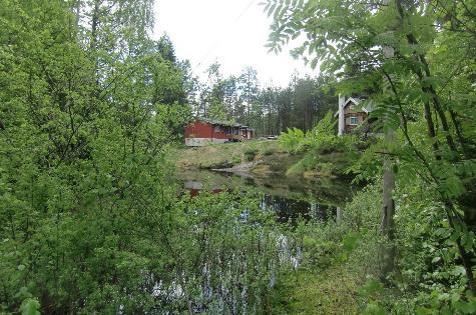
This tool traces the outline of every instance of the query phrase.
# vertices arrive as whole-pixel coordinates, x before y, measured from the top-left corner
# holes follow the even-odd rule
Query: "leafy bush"
[[[273,155],[276,151],[276,149],[274,148],[268,148],[264,150],[263,153],[264,156],[269,156]]]
[[[419,180],[410,181],[399,178],[394,196],[398,208],[395,219],[396,229],[396,245],[399,250],[396,260],[397,265],[395,274],[389,276],[386,281],[391,281],[393,289],[374,284],[380,279],[379,265],[380,247],[383,241],[380,232],[381,193],[379,188],[381,184],[378,180],[355,195],[352,201],[343,210],[342,223],[350,231],[359,231],[359,245],[352,251],[346,264],[354,274],[373,279],[362,287],[360,298],[362,303],[362,312],[371,314],[392,312],[405,314],[410,313],[430,314],[437,313],[445,313],[470,314],[476,312],[476,299],[466,287],[466,279],[464,269],[455,262],[454,258],[458,253],[454,237],[444,217],[443,206],[434,201],[435,190]],[[375,290],[369,291],[369,288],[379,288]]]
[[[348,135],[340,137],[335,135],[335,126],[336,122],[331,112],[328,112],[324,118],[318,122],[314,128],[306,133],[296,128],[291,129],[281,134],[278,140],[281,147],[291,153],[303,153],[304,155],[302,159],[288,170],[288,174],[298,174],[307,171],[314,170],[327,175],[333,174],[344,175],[353,163],[357,154],[356,146],[359,141],[357,137]]]
[[[254,148],[250,148],[246,150],[245,150],[244,154],[246,162],[247,161],[253,161],[258,152],[258,149]]]
[[[240,164],[241,162],[241,157],[236,155],[232,157],[231,162],[234,165]]]
[[[286,175],[297,175],[301,174],[307,170],[312,169],[317,165],[317,156],[312,154],[305,154],[299,161],[294,164],[287,170]]]
[[[288,151],[292,153],[300,152],[304,147],[306,143],[307,139],[307,135],[302,130],[295,128],[290,129],[288,128],[287,132],[282,132],[278,139],[280,146]]]

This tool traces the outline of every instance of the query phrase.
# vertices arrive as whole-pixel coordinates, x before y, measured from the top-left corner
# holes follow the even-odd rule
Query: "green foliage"
[[[246,160],[249,161],[253,161],[255,157],[259,151],[257,148],[248,148],[248,149],[244,151],[244,155]]]
[[[357,150],[356,148],[359,142],[356,137],[352,136],[339,137],[335,135],[335,126],[336,122],[331,111],[329,111],[324,118],[317,123],[312,130],[305,132],[295,128],[281,134],[278,141],[282,148],[291,153],[304,153],[304,157],[288,170],[288,174],[299,174],[308,171],[317,171],[322,175],[328,176],[333,175],[344,175],[346,171],[353,163]]]
[[[308,170],[314,169],[319,164],[315,155],[307,154],[297,162],[289,167],[287,171],[286,170],[286,175],[298,175],[302,174]]]
[[[240,156],[233,156],[231,159],[231,163],[234,165],[236,165],[240,164],[242,160]]]
[[[274,290],[275,294],[271,302],[272,308],[269,312],[280,314],[331,314],[335,313],[350,314],[357,314],[359,309],[356,298],[356,290],[358,279],[347,273],[345,268],[334,268],[321,273],[315,273],[305,270],[300,270],[292,274],[287,275],[280,280]]]
[[[302,151],[304,144],[305,146],[305,141],[306,135],[302,130],[295,128],[291,129],[288,129],[287,132],[282,132],[278,139],[281,146],[286,150],[294,153]]]
[[[329,111],[314,127],[313,129],[306,132],[296,128],[290,129],[286,132],[283,132],[278,139],[282,147],[292,153],[302,152],[308,150],[309,148],[318,149],[323,145],[332,145],[329,143],[335,139],[335,126],[336,122],[331,111]]]
[[[395,201],[400,205],[396,219],[396,242],[399,249],[396,271],[391,280],[392,285],[388,286],[380,281],[379,263],[382,241],[380,230],[380,211],[381,204],[380,181],[368,186],[354,195],[353,200],[344,207],[339,222],[300,224],[296,230],[296,245],[303,251],[299,269],[308,273],[304,279],[297,280],[288,279],[277,288],[283,297],[290,295],[287,312],[311,312],[301,304],[302,295],[306,297],[305,305],[312,305],[316,310],[327,301],[320,292],[322,286],[317,283],[325,283],[341,276],[345,272],[346,281],[351,281],[354,289],[352,300],[359,313],[372,314],[403,313],[429,314],[439,312],[466,314],[473,312],[475,303],[472,293],[465,288],[466,279],[464,269],[456,263],[454,257],[458,255],[455,241],[457,237],[452,236],[451,229],[445,221],[445,216],[442,206],[432,202],[435,192],[423,183],[415,180],[410,182],[406,181],[397,181],[404,184],[395,191]],[[336,302],[343,293],[330,290],[326,291],[328,298]],[[285,301],[277,299],[276,307],[280,306]],[[336,304],[330,303],[332,310]],[[314,277],[320,278],[315,282]]]
[[[170,39],[151,40],[153,0],[34,1],[0,0],[0,195],[0,312],[30,314],[109,313],[269,313],[273,282],[284,282],[294,275],[330,272],[324,286],[313,280],[306,288],[321,295],[337,284],[331,270],[340,265],[352,284],[350,312],[356,312],[356,301],[361,313],[475,313],[476,305],[470,273],[474,267],[476,221],[474,191],[476,178],[474,92],[475,5],[467,1],[392,1],[383,6],[376,3],[339,0],[268,0],[264,5],[274,20],[270,47],[278,52],[283,44],[304,34],[304,43],[294,51],[314,67],[319,64],[326,75],[317,79],[295,77],[287,88],[259,91],[256,72],[249,67],[239,77],[223,79],[216,63],[209,70],[209,82],[200,95],[192,95],[195,83],[186,64],[177,60]],[[234,118],[259,127],[261,133],[275,133],[293,126],[278,141],[287,150],[304,156],[290,171],[328,174],[359,173],[359,180],[370,182],[343,210],[338,222],[302,222],[290,228],[276,224],[273,214],[260,208],[255,196],[238,192],[189,198],[171,181],[173,166],[166,161],[166,152],[191,116],[189,104],[201,99],[195,113],[222,118]],[[376,106],[370,118],[393,136],[373,144],[352,168],[361,147],[354,136],[336,137],[332,112],[325,113],[336,101],[329,86],[337,74],[340,92],[363,95]],[[383,238],[380,229],[382,155],[396,175],[394,230]],[[390,274],[380,274],[381,249],[391,245],[396,249],[395,270]],[[250,147],[244,157],[251,162],[260,151]],[[297,310],[310,309],[301,302],[310,296],[303,294]]]
[[[188,303],[212,313],[232,312],[234,308],[242,310],[252,310],[260,307],[266,297],[269,282],[273,274],[278,273],[291,264],[279,256],[279,236],[273,214],[260,211],[254,198],[239,198],[224,193],[217,195],[202,195],[197,198],[181,200],[173,210],[173,224],[163,231],[166,235],[166,248],[169,253],[173,269],[176,274],[170,281],[184,277],[180,285],[186,294],[175,301],[167,299],[167,309],[183,310]],[[236,306],[223,305],[224,301],[230,301]],[[214,294],[203,294],[208,291]]]
[[[263,151],[263,155],[266,156],[270,156],[276,153],[276,149],[274,148],[267,148]]]
[[[465,298],[465,290],[475,291],[474,268],[475,246],[472,231],[476,227],[474,177],[471,164],[475,157],[474,129],[474,92],[473,75],[476,62],[474,51],[475,43],[474,3],[463,1],[389,1],[384,5],[374,2],[335,0],[292,1],[278,0],[267,0],[264,8],[274,20],[269,43],[270,50],[280,51],[285,43],[306,35],[295,53],[313,66],[320,65],[321,71],[337,75],[340,79],[339,92],[349,95],[360,95],[375,106],[370,118],[385,134],[385,140],[375,142],[348,171],[359,174],[356,180],[370,182],[383,175],[382,161],[396,174],[397,188],[393,195],[396,207],[395,225],[384,219],[388,240],[374,231],[364,243],[375,244],[369,251],[377,256],[379,246],[393,248],[397,251],[395,274],[385,274],[381,276],[399,286],[402,303],[391,303],[389,297],[382,297],[385,303],[370,301],[367,311],[371,313],[382,313],[382,308],[388,311],[394,308],[403,312],[454,313],[471,311],[471,298]],[[449,297],[466,300],[468,309],[458,309]],[[415,292],[416,299],[407,298],[405,292]],[[390,177],[386,176],[385,188],[389,188]],[[374,205],[377,214],[380,205]]]
[[[198,202],[178,197],[178,187],[170,183],[172,166],[165,161],[165,153],[188,117],[189,110],[184,98],[183,73],[162,43],[156,43],[147,36],[150,25],[150,1],[121,1],[121,6],[114,1],[20,1],[0,0],[0,25],[5,32],[0,33],[0,212],[0,297],[0,312],[33,314],[42,313],[147,313],[160,309],[185,310],[189,301],[198,301],[201,290],[196,278],[206,266],[195,245],[199,244],[194,223],[207,225],[206,220],[228,223],[227,243],[216,226],[205,236],[210,252],[218,252],[222,249],[224,261],[233,256],[233,249],[239,247],[242,252],[255,250],[248,247],[262,230],[245,227],[230,229],[230,224],[238,221],[237,212],[229,208],[229,200],[216,203],[223,209],[230,209],[230,214],[219,212],[204,218],[204,224],[196,217]],[[264,262],[258,273],[249,272],[253,279],[265,279],[270,268]],[[230,280],[226,286],[237,295],[236,283]],[[249,215],[257,224],[267,220]],[[200,267],[189,264],[192,258],[201,263]],[[179,289],[187,293],[186,297],[177,294]],[[250,301],[256,292],[250,287]],[[214,274],[216,289],[220,278]],[[257,300],[250,305],[261,303]]]
[[[459,254],[456,245],[457,236],[453,236],[445,216],[443,205],[434,203],[435,191],[422,182],[414,180],[410,182],[402,179],[394,195],[395,201],[399,206],[395,219],[396,245],[399,250],[396,271],[392,280],[392,288],[385,287],[377,280],[380,276],[378,270],[381,240],[380,233],[380,220],[379,216],[381,200],[378,183],[367,187],[355,195],[353,199],[343,210],[342,223],[348,231],[358,231],[357,242],[353,242],[346,266],[355,274],[368,277],[358,290],[362,312],[371,314],[392,312],[399,313],[432,313],[436,311],[466,314],[474,305],[474,300],[470,292],[465,289],[466,278],[464,269],[453,259]],[[344,237],[341,242],[346,243]]]
[[[39,308],[40,310],[40,305],[37,299],[27,298],[22,303],[20,307],[20,311],[22,315],[40,315]]]
[[[200,82],[197,78],[193,78],[194,89],[190,96],[194,114],[200,117],[206,117],[237,122],[254,128],[256,135],[261,136],[276,135],[288,128],[299,128],[305,130],[310,130],[316,121],[322,118],[329,109],[334,109],[337,102],[333,92],[333,84],[334,80],[333,76],[305,77],[293,76],[287,87],[271,87],[261,88],[256,70],[250,67],[246,67],[238,74],[224,77],[221,72],[221,65],[217,62],[209,66],[207,73],[208,77],[206,82]]]

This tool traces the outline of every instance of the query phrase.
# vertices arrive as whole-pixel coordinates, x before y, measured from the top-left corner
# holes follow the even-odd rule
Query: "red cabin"
[[[207,119],[199,119],[189,124],[185,129],[185,144],[188,146],[203,146],[210,143],[215,143],[236,142],[244,140],[248,140],[253,138],[254,130],[246,126],[240,124],[223,122]]]

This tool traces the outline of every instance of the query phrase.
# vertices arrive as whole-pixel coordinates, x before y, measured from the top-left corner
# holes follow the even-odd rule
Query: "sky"
[[[154,37],[158,38],[165,32],[175,44],[177,58],[190,60],[195,74],[203,77],[205,71],[212,62],[218,61],[222,66],[223,75],[239,74],[244,67],[251,66],[257,70],[259,79],[262,85],[267,86],[271,85],[284,86],[289,82],[291,76],[295,71],[303,75],[307,73],[312,74],[317,72],[305,66],[303,60],[295,60],[289,55],[289,51],[285,49],[278,55],[269,52],[265,46],[268,37],[271,21],[263,11],[263,7],[258,4],[263,0],[156,0]]]

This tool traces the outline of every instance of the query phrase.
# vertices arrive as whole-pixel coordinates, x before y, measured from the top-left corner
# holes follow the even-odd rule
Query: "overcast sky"
[[[221,64],[224,75],[237,74],[246,66],[251,66],[257,70],[262,85],[286,85],[295,69],[301,74],[314,72],[303,65],[302,60],[294,60],[285,49],[278,57],[272,53],[268,53],[265,47],[271,22],[258,4],[262,0],[156,0],[155,12],[156,16],[156,22],[154,34],[157,38],[164,33],[168,34],[175,46],[177,56],[181,59],[186,59],[190,60],[196,74],[200,75],[210,64],[217,60]]]

